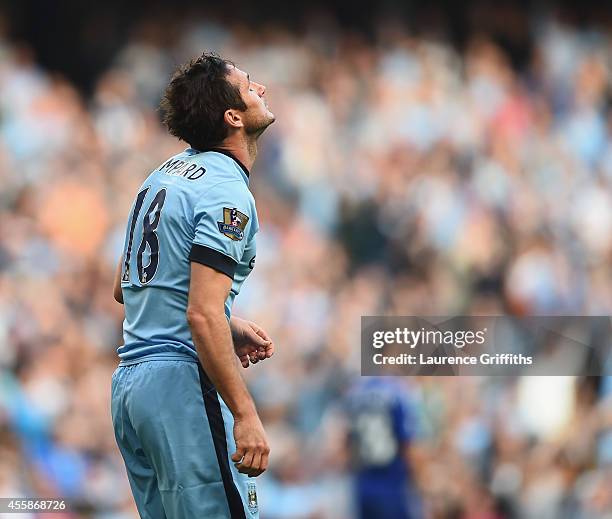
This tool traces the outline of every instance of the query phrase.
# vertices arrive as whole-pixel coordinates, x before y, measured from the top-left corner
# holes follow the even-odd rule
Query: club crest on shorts
[[[256,487],[255,483],[251,482],[248,482],[248,489],[247,500],[249,511],[253,513],[256,513],[258,509],[258,505]]]
[[[243,239],[244,235],[244,230],[247,224],[249,217],[235,208],[229,208],[223,207],[223,222],[217,222],[219,230],[222,234],[235,241],[239,241]]]

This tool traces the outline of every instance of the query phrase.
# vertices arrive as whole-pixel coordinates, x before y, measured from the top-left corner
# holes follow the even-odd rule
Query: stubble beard
[[[250,124],[245,128],[247,134],[255,139],[257,139],[275,120],[275,116],[268,111],[266,114],[258,118]]]

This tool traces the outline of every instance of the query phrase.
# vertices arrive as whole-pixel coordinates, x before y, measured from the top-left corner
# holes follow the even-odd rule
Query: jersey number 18
[[[159,239],[156,232],[160,222],[161,213],[166,197],[166,189],[162,188],[156,194],[148,208],[143,218],[142,225],[143,225],[142,236],[137,253],[137,268],[139,281],[143,284],[150,282],[154,277],[158,267],[159,261]],[[146,196],[151,187],[147,187],[138,193],[131,220],[128,245],[124,255],[124,272],[122,278],[122,282],[130,282],[130,262],[135,229],[139,214],[141,210]],[[144,266],[143,256],[148,246],[149,250],[149,263]]]

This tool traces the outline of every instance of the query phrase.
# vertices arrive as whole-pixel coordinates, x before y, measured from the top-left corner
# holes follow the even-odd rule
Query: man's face
[[[263,85],[252,81],[247,73],[241,70],[236,67],[232,67],[228,75],[228,80],[233,84],[238,87],[242,98],[247,107],[243,114],[243,120],[245,127],[245,131],[249,134],[261,134],[268,126],[274,122],[275,118],[274,114],[269,110],[264,95],[267,88]]]

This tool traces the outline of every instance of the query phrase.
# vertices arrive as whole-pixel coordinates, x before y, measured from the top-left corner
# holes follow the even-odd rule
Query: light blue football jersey
[[[231,290],[225,304],[225,313],[229,320],[233,302],[247,276],[253,268],[256,254],[255,236],[258,230],[258,222],[254,198],[250,192],[248,171],[237,159],[222,151],[200,152],[190,148],[168,160],[151,173],[139,190],[131,210],[126,231],[121,282],[125,311],[123,328],[124,344],[116,350],[123,363],[134,361],[149,355],[179,353],[197,357],[186,315],[190,277],[190,262],[195,261],[209,266],[233,278]]]

